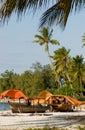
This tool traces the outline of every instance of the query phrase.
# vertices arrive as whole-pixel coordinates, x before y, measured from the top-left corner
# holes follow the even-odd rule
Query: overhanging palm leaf
[[[83,48],[85,46],[85,42],[82,46]]]
[[[45,6],[49,4],[49,0],[2,0],[3,2],[0,1],[2,6],[1,7],[0,9],[1,21],[4,22],[9,19],[9,18],[12,14],[13,12],[16,13],[17,13],[18,17],[21,16],[22,16],[23,12],[25,14],[27,10],[30,11],[28,10],[33,10],[31,12],[35,13],[37,9],[42,8],[40,7]]]
[[[22,16],[22,13],[26,14],[26,10],[32,10],[31,12],[35,13],[37,9],[41,9],[39,8],[44,7],[49,4],[50,8],[48,8],[48,10],[44,12],[43,16],[41,18],[40,27],[41,27],[46,24],[49,25],[53,25],[54,23],[62,25],[65,27],[66,25],[69,14],[71,13],[74,8],[75,8],[75,11],[79,10],[83,7],[85,7],[85,0],[54,0],[49,2],[49,0],[2,0],[4,1],[0,9],[0,12],[1,22],[4,22],[9,19],[9,18],[14,11],[15,14],[16,12],[18,16]]]
[[[46,24],[49,25],[53,25],[54,23],[59,24],[64,27],[66,26],[67,20],[70,13],[71,13],[74,7],[76,12],[78,10],[82,8],[80,7],[84,7],[85,3],[85,0],[58,0],[58,2],[56,2],[56,4],[51,7],[45,12],[43,14],[41,18],[40,24],[40,28],[41,27]]]

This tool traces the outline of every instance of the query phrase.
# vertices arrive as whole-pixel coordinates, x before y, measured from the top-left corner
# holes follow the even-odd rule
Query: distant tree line
[[[45,65],[43,66],[39,63],[38,62],[32,65],[31,69],[23,72],[22,74],[18,74],[12,71],[10,71],[6,70],[5,72],[1,74],[0,79],[0,93],[8,89],[19,89],[27,95],[30,96],[37,96],[39,92],[46,89],[54,94],[63,94],[72,96],[77,97],[84,96],[85,94],[85,66],[84,59],[82,55],[78,55],[74,57],[69,56],[70,50],[69,48],[68,51],[65,47],[61,47],[55,51],[53,56],[51,56],[52,62],[51,64]]]
[[[51,69],[49,65],[42,66],[40,63],[35,63],[37,64],[33,64],[32,69],[33,70],[28,70],[24,72],[21,74],[14,73],[13,71],[9,71],[7,70],[3,73],[1,74],[0,81],[0,92],[3,92],[4,90],[11,89],[19,89],[25,93],[26,95],[31,96],[29,95],[33,96],[37,96],[38,93],[43,90],[46,89],[50,90],[53,86],[54,88],[55,83],[54,85],[54,80],[53,76],[51,72]]]

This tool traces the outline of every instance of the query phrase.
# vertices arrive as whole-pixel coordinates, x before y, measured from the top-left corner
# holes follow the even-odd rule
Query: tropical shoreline
[[[74,112],[60,112],[44,113],[12,113],[11,110],[4,110],[0,112],[0,130],[23,130],[29,128],[42,128],[47,126],[50,127],[66,128],[68,130],[76,130],[79,125],[81,125],[82,122],[85,122],[85,109],[80,110],[82,111],[79,110]]]

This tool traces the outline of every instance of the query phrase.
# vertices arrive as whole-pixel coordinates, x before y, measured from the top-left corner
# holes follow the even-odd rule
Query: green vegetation
[[[53,128],[47,127],[43,127],[45,128],[37,128],[31,129],[33,128],[23,129],[26,130],[70,130],[67,128],[63,128],[51,127]],[[82,126],[79,126],[75,129],[78,130],[85,130],[85,127],[84,126],[80,127]]]
[[[70,130],[67,128],[63,128],[51,127],[53,128],[47,127],[43,127],[45,128],[27,128],[22,130]],[[85,127],[78,126],[76,129],[77,130],[85,130]],[[16,130],[18,129],[13,129]],[[1,128],[0,130],[2,130]],[[11,130],[10,128],[9,130]]]
[[[52,127],[53,128],[47,127],[43,127],[45,128],[37,128],[31,129],[33,128],[23,129],[26,130],[66,130],[62,128]]]
[[[85,130],[85,127],[83,127],[79,126],[78,129],[79,130]]]
[[[76,57],[72,57],[69,55],[70,51],[69,48],[67,51],[65,47],[61,47],[55,51],[53,56],[51,56],[52,60],[52,61],[51,65],[45,65],[43,66],[39,63],[38,62],[32,65],[31,69],[26,71],[21,74],[17,74],[12,71],[10,71],[6,70],[5,72],[1,74],[0,79],[0,93],[8,89],[19,89],[27,95],[30,96],[37,96],[39,92],[46,89],[47,90],[54,94],[60,94],[69,95],[73,97],[75,97],[79,99],[84,99],[85,91],[85,66],[84,59],[82,55],[77,55]]]

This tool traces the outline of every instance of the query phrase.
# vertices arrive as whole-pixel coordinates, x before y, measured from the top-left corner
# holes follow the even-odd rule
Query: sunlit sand
[[[17,129],[18,130],[22,130],[26,128],[40,128],[48,126],[51,127],[68,128],[70,130],[74,129],[76,130],[77,126],[78,126],[82,123],[81,122],[85,121],[85,107],[83,104],[83,108],[82,106],[81,111],[80,109],[73,112],[56,112],[48,113],[50,112],[44,113],[12,113],[11,110],[4,110],[0,112],[0,129],[9,130],[9,129],[13,130]]]

